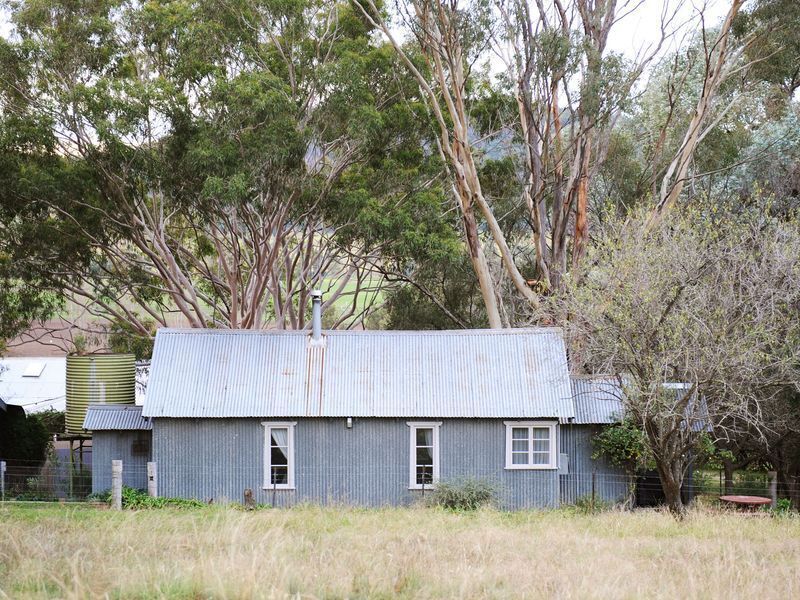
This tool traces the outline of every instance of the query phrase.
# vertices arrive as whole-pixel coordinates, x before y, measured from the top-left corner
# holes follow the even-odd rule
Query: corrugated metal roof
[[[0,396],[6,404],[20,406],[29,413],[51,409],[63,411],[65,407],[66,357],[20,357],[0,359]]]
[[[624,414],[623,391],[619,382],[615,377],[592,376],[574,376],[571,381],[573,397],[575,408],[575,424],[608,424],[618,422]],[[693,431],[711,431],[706,400],[694,392],[686,409],[686,414],[691,420],[690,426]],[[691,389],[691,385],[686,383],[673,383],[669,382],[663,384],[664,388],[673,391],[676,404],[681,401],[687,390]]]
[[[529,329],[410,332],[387,331],[325,332],[325,347],[311,346],[307,332],[276,332],[160,329],[157,333],[143,415],[150,417],[455,417],[520,418],[556,417],[565,420],[574,416],[565,348],[560,329],[554,328]]]
[[[117,430],[152,430],[152,423],[142,416],[142,407],[133,405],[103,405],[93,404],[88,407],[83,426],[86,431]]]
[[[571,381],[573,398],[575,407],[575,424],[605,424],[618,422],[623,415],[622,389],[617,379],[604,377],[573,377]]]

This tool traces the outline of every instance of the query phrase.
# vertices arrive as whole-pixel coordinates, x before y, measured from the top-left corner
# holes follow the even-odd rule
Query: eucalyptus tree
[[[130,4],[112,0],[77,5],[51,1],[10,3],[14,34],[3,46],[4,61],[2,114],[4,130],[34,126],[43,143],[34,148],[18,148],[22,161],[49,159],[55,172],[81,169],[80,194],[63,194],[58,175],[53,186],[18,191],[8,200],[31,208],[47,203],[47,217],[60,231],[86,243],[90,256],[78,266],[53,252],[40,268],[70,299],[98,317],[124,324],[134,334],[149,336],[154,325],[167,325],[178,317],[192,327],[304,328],[309,291],[317,286],[326,289],[326,306],[340,308],[331,326],[357,325],[374,307],[381,278],[374,276],[374,266],[396,241],[357,231],[363,207],[397,209],[410,198],[410,214],[439,199],[435,191],[425,194],[437,177],[419,127],[417,90],[394,76],[396,56],[371,38],[370,26],[346,3],[333,0],[204,2],[188,3],[154,1]],[[396,168],[377,179],[363,176],[367,167],[390,163]],[[417,228],[423,244],[437,227]]]
[[[411,38],[405,43],[373,0],[365,0],[359,4],[366,19],[383,32],[417,82],[433,118],[439,150],[448,169],[454,196],[462,218],[464,235],[491,327],[507,324],[504,307],[520,298],[535,310],[543,293],[558,292],[569,269],[577,272],[589,238],[589,196],[593,178],[605,161],[612,136],[619,119],[628,110],[647,69],[660,54],[664,43],[680,26],[676,16],[679,3],[668,3],[658,16],[662,30],[659,39],[631,59],[607,50],[614,25],[642,7],[638,2],[572,0],[568,2],[417,0],[397,4],[397,11]],[[741,0],[732,0],[729,11],[718,32],[707,33],[699,12],[704,41],[706,74],[701,96],[675,158],[659,176],[660,192],[654,199],[654,219],[668,209],[680,194],[699,141],[718,123],[711,116],[711,107],[722,82],[733,72],[742,46],[729,44],[731,23],[741,7]],[[502,223],[501,213],[486,193],[482,167],[487,161],[484,139],[494,136],[513,140],[505,154],[519,166],[514,176],[520,180],[518,200],[527,207],[525,240],[510,238]],[[488,96],[499,99],[495,131],[486,131],[480,124],[481,104]],[[478,76],[480,65],[495,63],[498,56],[505,67],[496,82],[485,84],[486,76]],[[530,320],[535,311],[529,310],[522,320]]]

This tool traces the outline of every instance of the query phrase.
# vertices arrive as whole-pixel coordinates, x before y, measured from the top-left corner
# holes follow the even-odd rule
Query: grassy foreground
[[[108,598],[409,597],[558,597],[562,598],[719,597],[800,598],[800,518],[694,512],[681,524],[666,514],[652,511],[582,515],[560,511],[509,514],[491,511],[459,514],[424,508],[368,510],[308,507],[248,513],[225,507],[114,512],[78,506],[0,506],[0,598]]]

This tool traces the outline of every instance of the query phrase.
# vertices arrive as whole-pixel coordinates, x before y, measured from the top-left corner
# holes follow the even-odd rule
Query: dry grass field
[[[693,512],[682,524],[657,511],[584,515],[564,511],[509,513],[490,511],[462,514],[424,508],[368,510],[308,507],[250,512],[221,507],[187,510],[112,511],[70,506],[0,506],[0,598],[395,598],[508,598],[519,597],[600,598],[800,598],[800,518],[717,513],[706,510]]]

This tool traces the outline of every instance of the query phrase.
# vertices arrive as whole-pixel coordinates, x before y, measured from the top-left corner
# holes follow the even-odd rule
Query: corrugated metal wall
[[[132,454],[133,443],[138,439],[151,439],[151,431],[98,431],[93,433],[92,440],[92,493],[102,492],[111,488],[111,460],[123,460],[123,485],[139,489],[146,489],[147,485],[146,465],[150,459],[149,455]]]
[[[619,502],[627,496],[627,478],[623,470],[610,465],[604,460],[595,460],[591,458],[593,451],[592,438],[599,430],[599,426],[579,425],[561,425],[560,453],[568,455],[567,473],[560,475],[560,500],[562,504],[574,504],[578,499],[591,497],[592,487],[592,472],[596,471],[596,499],[608,502]]]
[[[409,490],[409,430],[406,419],[353,419],[353,429],[347,429],[344,418],[297,419],[295,432],[296,460],[295,469],[296,491],[276,490],[274,496],[275,505],[290,505],[302,502],[341,503],[370,506],[410,504],[421,492]],[[197,498],[205,500],[242,502],[244,488],[251,488],[258,502],[273,504],[273,492],[262,489],[264,430],[259,419],[162,419],[154,419],[153,456],[158,465],[159,495]],[[559,501],[559,480],[557,470],[505,471],[505,426],[500,419],[444,419],[440,431],[440,478],[447,480],[472,476],[489,480],[498,487],[498,502],[504,508],[555,507]]]

